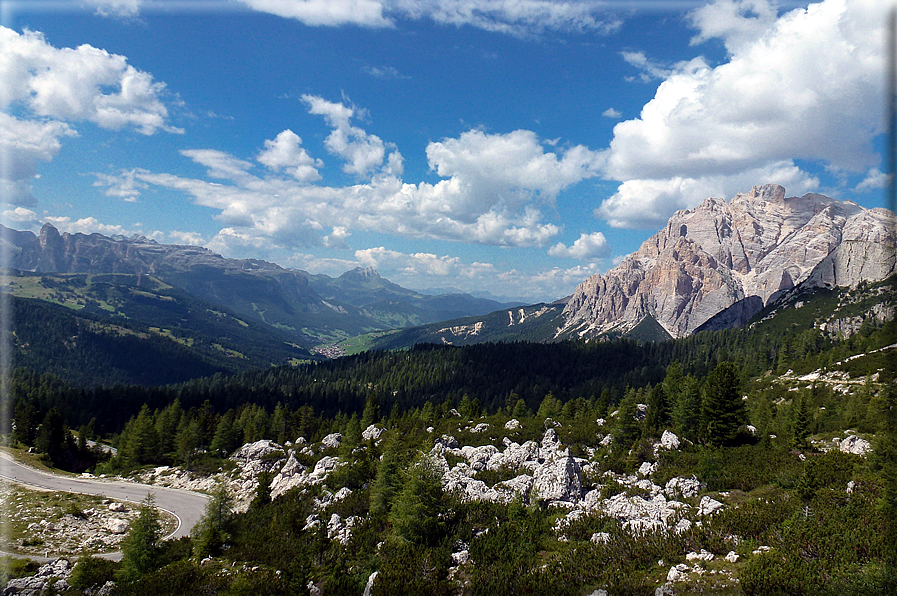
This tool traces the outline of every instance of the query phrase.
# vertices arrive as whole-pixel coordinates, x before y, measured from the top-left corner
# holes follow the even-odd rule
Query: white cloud
[[[770,28],[774,26],[777,16],[775,8],[766,0],[719,0],[697,8],[691,15],[691,21],[700,32],[691,41],[695,45],[714,38],[722,39],[730,53],[734,53],[752,44],[764,36]]]
[[[118,197],[127,202],[135,202],[137,201],[141,191],[148,188],[147,184],[136,179],[135,172],[125,170],[116,176],[99,173],[92,173],[97,178],[93,185],[94,187],[106,187],[104,194],[111,197]]]
[[[393,26],[397,19],[430,20],[442,24],[458,26],[471,26],[485,30],[520,36],[536,34],[546,30],[611,32],[620,25],[619,19],[606,11],[604,3],[591,0],[582,1],[544,0],[239,0],[244,4],[255,10],[297,20],[311,26],[331,26],[352,25],[377,28]]]
[[[168,124],[168,111],[162,100],[166,85],[153,80],[152,76],[129,65],[125,57],[108,53],[88,45],[58,49],[47,43],[42,34],[26,30],[22,34],[5,27],[0,27],[0,155],[4,156],[0,166],[0,191],[5,200],[17,205],[35,205],[35,200],[31,193],[31,181],[37,174],[39,162],[49,162],[60,150],[63,138],[78,135],[72,123],[86,121],[110,130],[130,128],[148,136],[159,130],[182,132]],[[117,195],[134,198],[134,193]]]
[[[17,207],[13,209],[3,211],[0,215],[0,219],[7,223],[23,224],[24,223],[33,225],[39,222],[37,214],[31,210],[21,207]]]
[[[168,110],[161,98],[165,88],[164,83],[154,81],[152,76],[129,65],[126,58],[85,44],[78,47],[57,49],[46,42],[42,34],[26,30],[22,35],[11,29],[0,27],[0,106],[4,109],[21,104],[37,117],[68,121],[89,121],[101,127],[113,130],[132,127],[142,134],[151,135],[159,129],[182,133],[168,124]]]
[[[629,180],[620,185],[616,193],[606,200],[595,211],[595,217],[606,220],[612,227],[652,229],[663,225],[674,211],[695,206],[708,197],[729,198],[758,184],[777,183],[785,187],[790,195],[799,195],[818,189],[819,180],[802,171],[789,160],[729,175],[686,177],[675,177],[656,179],[637,179]]]
[[[549,249],[548,254],[555,257],[565,257],[583,260],[594,260],[609,256],[610,252],[610,248],[604,235],[600,232],[595,232],[590,234],[581,234],[579,239],[575,240],[572,246],[568,247],[561,243],[559,243]]]
[[[394,67],[390,66],[366,66],[362,68],[363,72],[375,78],[386,80],[399,80],[410,79],[411,77],[403,74]]]
[[[61,232],[67,232],[72,234],[79,233],[87,234],[98,233],[109,236],[116,235],[130,236],[141,233],[139,230],[130,230],[120,225],[104,224],[92,216],[73,221],[67,216],[54,217],[50,216],[45,218],[46,222],[50,223]]]
[[[388,145],[375,135],[369,134],[359,127],[351,126],[351,119],[356,116],[356,108],[328,101],[320,97],[303,94],[302,99],[308,105],[310,114],[322,115],[333,130],[325,141],[325,147],[333,154],[346,161],[343,169],[346,173],[362,176],[369,174],[383,164]],[[402,157],[396,150],[387,162],[389,169],[398,169],[393,174],[400,175],[402,168]]]
[[[265,176],[256,175],[253,163],[214,149],[185,150],[180,153],[208,169],[207,176],[224,182],[188,178],[136,169],[130,173],[98,179],[97,184],[140,191],[133,181],[178,190],[190,195],[196,203],[219,211],[216,219],[227,228],[210,242],[219,250],[233,254],[257,245],[292,249],[320,245],[346,249],[346,238],[354,231],[362,230],[416,238],[431,238],[503,246],[545,246],[561,229],[554,223],[543,221],[542,206],[552,204],[558,192],[586,178],[599,175],[602,156],[580,145],[547,152],[534,132],[520,130],[505,134],[488,134],[477,130],[429,144],[426,151],[430,166],[442,179],[437,182],[408,183],[402,180],[402,157],[396,149],[384,155],[392,145],[352,124],[352,119],[363,113],[358,108],[312,96],[302,96],[311,113],[323,116],[333,131],[324,142],[328,150],[346,159],[349,172],[370,177],[344,187],[309,184],[312,176],[296,176],[293,168],[299,164],[311,168],[321,165],[301,149],[299,137],[287,130],[268,142],[256,159],[269,169]],[[293,176],[276,175],[284,170]]]
[[[885,8],[876,0],[828,0],[775,17],[769,2],[720,0],[693,13],[692,21],[698,29],[697,42],[721,37],[730,55],[726,62],[714,67],[700,57],[675,65],[637,119],[617,123],[607,156],[605,178],[622,181],[617,193],[603,203],[596,213],[618,227],[654,226],[664,221],[675,209],[691,205],[724,189],[726,197],[762,182],[778,182],[794,193],[818,183],[795,166],[795,159],[820,163],[833,170],[860,172],[879,162],[871,141],[884,130],[881,110]],[[732,189],[734,182],[746,184]]]
[[[0,190],[5,201],[15,205],[32,206],[36,203],[31,193],[30,182],[36,174],[39,162],[50,162],[62,147],[61,139],[78,134],[69,125],[56,121],[22,120],[0,111],[0,170]]]
[[[314,26],[331,26],[354,25],[369,27],[384,27],[391,26],[392,22],[384,16],[384,3],[377,0],[239,0],[244,4],[255,10],[297,20],[307,25]]]
[[[194,232],[186,231],[175,231],[177,230],[166,233],[168,240],[176,244],[185,245],[204,246],[206,243],[202,235]]]
[[[96,13],[101,16],[126,17],[134,17],[140,12],[141,0],[82,0],[89,6],[95,7]]]
[[[600,155],[582,146],[575,146],[564,151],[560,160],[557,153],[545,152],[536,134],[530,131],[520,130],[505,134],[487,134],[478,130],[471,130],[454,139],[447,139],[429,144],[426,151],[430,167],[439,175],[450,179],[458,191],[441,193],[429,205],[434,211],[447,210],[462,218],[470,218],[482,215],[496,201],[513,208],[532,203],[535,199],[550,203],[561,190],[584,179],[598,175],[602,161]]]
[[[602,116],[609,118],[615,119],[619,119],[622,115],[622,113],[614,108],[610,107],[602,113]]]
[[[290,130],[284,130],[273,140],[265,140],[265,148],[257,158],[259,162],[275,172],[285,169],[292,177],[301,182],[309,183],[322,179],[317,169],[324,165],[321,160],[312,158],[301,145],[302,139]]]
[[[651,60],[642,52],[622,51],[621,55],[627,63],[637,68],[640,72],[639,78],[644,82],[648,82],[659,79],[664,79],[671,75],[673,71],[671,68],[665,66],[659,62]]]
[[[881,171],[877,168],[871,168],[864,179],[857,185],[856,190],[879,189],[887,187],[890,179],[890,175]]]

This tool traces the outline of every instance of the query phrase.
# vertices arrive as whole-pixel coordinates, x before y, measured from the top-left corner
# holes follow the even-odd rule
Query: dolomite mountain
[[[694,209],[677,211],[663,228],[607,273],[593,275],[578,286],[564,309],[556,336],[592,337],[627,332],[648,320],[656,321],[673,338],[685,337],[698,329],[740,325],[781,294],[801,283],[817,286],[855,286],[863,281],[879,281],[895,273],[895,215],[882,208],[866,209],[850,201],[839,201],[816,193],[787,198],[783,186],[767,184],[735,196],[730,202],[710,197]]]

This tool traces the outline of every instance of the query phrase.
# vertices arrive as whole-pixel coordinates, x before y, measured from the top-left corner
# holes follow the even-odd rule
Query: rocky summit
[[[850,201],[839,201],[816,193],[786,198],[784,187],[771,184],[753,187],[750,192],[736,195],[730,202],[711,197],[693,209],[676,211],[665,227],[644,242],[639,249],[603,275],[595,274],[579,285],[564,309],[557,336],[593,337],[608,334],[625,334],[646,321],[655,321],[673,338],[688,336],[703,325],[713,328],[741,325],[780,294],[808,280],[814,286],[854,286],[864,281],[878,281],[895,273],[895,215],[881,208],[866,209]]]

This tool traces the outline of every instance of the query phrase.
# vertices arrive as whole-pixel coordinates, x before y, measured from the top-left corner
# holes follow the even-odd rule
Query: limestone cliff
[[[842,286],[881,279],[895,273],[895,216],[885,209],[866,209],[850,201],[839,201],[814,193],[798,197],[785,197],[785,188],[773,184],[753,187],[749,193],[736,195],[730,202],[710,197],[694,209],[677,211],[665,226],[615,268],[602,275],[597,273],[579,285],[567,305],[557,335],[588,337],[629,330],[650,315],[674,337],[685,337],[716,315],[737,304],[739,321],[748,317],[782,292],[811,278],[815,285]]]

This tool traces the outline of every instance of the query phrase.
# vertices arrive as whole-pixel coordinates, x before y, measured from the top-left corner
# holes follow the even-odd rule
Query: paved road
[[[55,475],[19,464],[8,453],[0,452],[0,477],[21,484],[49,490],[101,496],[136,503],[141,502],[149,492],[154,496],[156,506],[175,515],[179,525],[167,538],[178,538],[189,535],[190,531],[203,516],[208,496],[190,491],[133,483],[100,479],[88,479]]]

